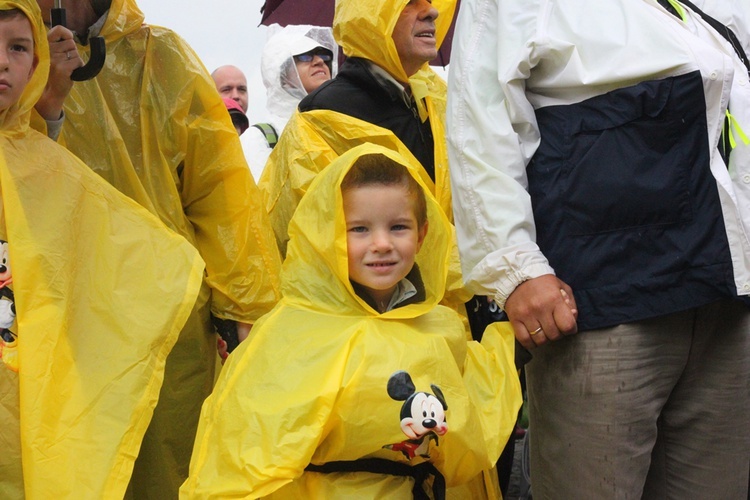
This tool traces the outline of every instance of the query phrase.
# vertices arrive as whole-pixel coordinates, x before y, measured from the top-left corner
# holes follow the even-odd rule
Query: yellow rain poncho
[[[144,16],[133,0],[113,0],[99,34],[106,39],[107,57],[103,70],[95,79],[75,84],[64,105],[65,117],[60,142],[119,190],[140,203],[195,246],[206,263],[206,277],[194,311],[168,361],[164,389],[135,468],[132,486],[135,497],[171,498],[186,476],[201,404],[213,387],[216,355],[216,337],[209,320],[209,312],[220,318],[252,323],[272,308],[278,298],[280,261],[260,195],[248,169],[238,137],[213,82],[196,54],[171,30],[144,24]],[[86,60],[88,46],[77,47]]]
[[[452,236],[451,226],[435,199],[428,195],[428,232],[416,261],[424,280],[425,300],[379,314],[354,292],[348,277],[346,229],[339,186],[350,166],[361,154],[382,153],[407,166],[415,177],[420,167],[380,146],[363,145],[341,156],[314,180],[289,226],[291,238],[283,273],[281,302],[255,326],[250,338],[229,357],[214,392],[204,404],[189,477],[180,492],[182,498],[250,498],[268,496],[275,498],[410,498],[413,481],[410,477],[365,472],[335,473],[305,472],[308,463],[318,465],[373,457],[412,466],[428,460],[418,455],[409,461],[406,438],[400,427],[401,401],[390,398],[387,387],[390,376],[401,369],[409,373],[417,390],[434,393],[431,383],[441,389],[447,405],[448,432],[436,441],[427,440],[429,460],[443,474],[450,490],[470,481],[481,488],[463,492],[466,499],[492,495],[495,491],[484,491],[481,473],[494,465],[514,425],[520,402],[520,388],[513,361],[513,336],[510,330],[488,329],[481,344],[466,339],[460,317],[451,309],[438,305],[444,290]]]
[[[17,317],[10,329],[17,338],[14,343],[4,343],[0,377],[0,499],[122,498],[142,439],[152,415],[164,376],[165,360],[191,310],[201,284],[203,264],[194,248],[183,238],[168,230],[157,218],[107,184],[71,153],[29,127],[30,112],[45,86],[50,63],[46,35],[36,0],[0,0],[0,10],[21,9],[32,23],[38,66],[18,103],[0,112],[0,235],[10,263],[4,274],[11,274]],[[13,357],[17,372],[8,369]]]

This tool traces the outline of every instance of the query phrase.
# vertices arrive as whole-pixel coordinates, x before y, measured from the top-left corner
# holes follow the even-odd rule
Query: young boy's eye
[[[356,226],[349,229],[350,232],[361,233],[363,233],[367,231],[367,228],[364,226]]]
[[[26,46],[21,44],[14,44],[9,48],[13,51],[22,52],[26,52],[30,49]]]
[[[408,230],[409,228],[410,227],[404,224],[395,224],[397,225],[393,225],[391,229],[394,231],[399,231]]]

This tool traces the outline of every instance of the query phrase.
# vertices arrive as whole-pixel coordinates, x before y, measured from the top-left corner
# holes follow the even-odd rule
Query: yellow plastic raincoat
[[[410,498],[413,479],[389,474],[305,472],[307,465],[375,458],[415,465],[428,459],[417,456],[409,460],[398,446],[409,446],[400,425],[402,401],[390,398],[387,387],[390,376],[401,369],[409,373],[417,390],[434,393],[431,383],[441,389],[447,403],[448,432],[428,444],[429,459],[444,476],[450,488],[469,482],[483,484],[481,474],[495,464],[514,425],[520,402],[520,388],[513,361],[513,333],[496,325],[485,334],[482,344],[466,340],[461,320],[453,310],[438,304],[444,289],[453,229],[433,196],[428,196],[428,232],[416,262],[422,271],[426,300],[379,314],[354,292],[348,277],[345,222],[339,185],[352,163],[362,154],[382,153],[407,166],[416,177],[421,167],[385,148],[367,144],[344,154],[315,179],[291,221],[289,249],[282,276],[282,299],[275,309],[256,324],[249,339],[230,356],[213,393],[204,404],[189,477],[180,491],[182,498]],[[464,490],[464,499],[490,496],[496,491]]]
[[[103,70],[95,79],[75,84],[63,107],[66,117],[59,141],[118,189],[155,214],[170,227],[193,243],[206,263],[206,277],[196,307],[169,358],[163,392],[134,470],[133,491],[136,497],[173,498],[186,475],[201,405],[213,387],[216,355],[216,337],[209,321],[209,311],[217,317],[251,323],[270,310],[278,298],[280,260],[259,192],[248,169],[238,137],[212,80],[197,56],[178,35],[167,29],[144,24],[144,16],[133,0],[113,0],[100,33],[106,40],[107,58]],[[87,54],[88,46],[78,46],[80,53]]]
[[[2,272],[11,275],[17,317],[10,330],[18,337],[4,346],[0,374],[0,499],[122,498],[142,439],[152,415],[164,376],[165,360],[193,306],[202,279],[203,263],[194,248],[183,238],[166,228],[157,218],[105,182],[68,151],[29,127],[30,112],[45,86],[50,65],[45,29],[35,0],[0,0],[0,10],[20,8],[31,21],[39,65],[17,104],[0,112],[0,237],[7,249],[10,264]],[[17,373],[8,368],[11,358],[15,358]]]

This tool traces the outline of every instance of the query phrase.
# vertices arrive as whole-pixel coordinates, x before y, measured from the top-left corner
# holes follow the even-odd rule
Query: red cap
[[[245,113],[238,102],[230,98],[222,97],[223,101],[229,113],[233,123],[235,126],[239,124],[241,132],[240,133],[244,132],[249,126],[249,121]]]

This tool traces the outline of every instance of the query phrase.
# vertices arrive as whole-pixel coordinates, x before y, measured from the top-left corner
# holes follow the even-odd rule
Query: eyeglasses
[[[332,54],[329,52],[331,51],[323,50],[318,51],[310,52],[294,56],[294,59],[299,62],[303,62],[307,63],[313,61],[314,57],[318,57],[324,62],[328,62],[332,60]]]

